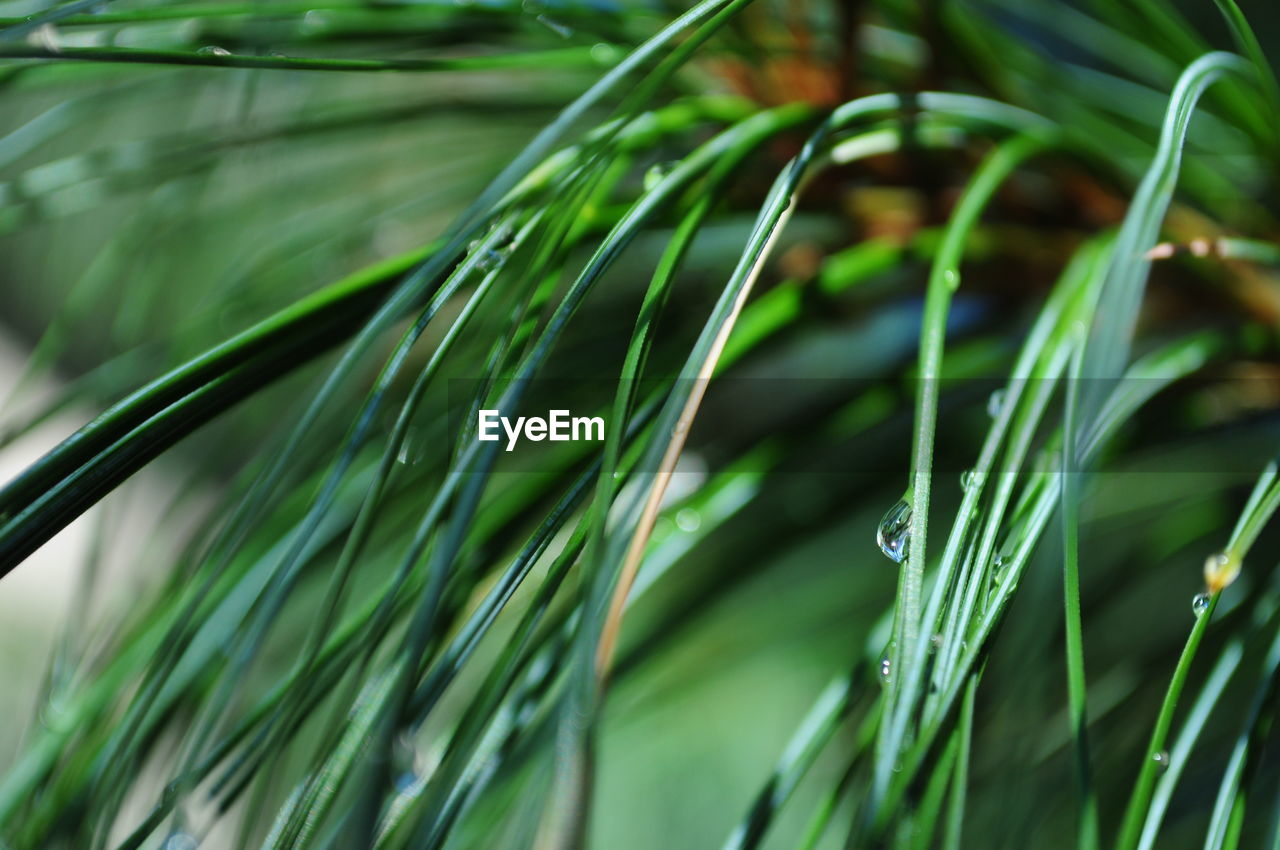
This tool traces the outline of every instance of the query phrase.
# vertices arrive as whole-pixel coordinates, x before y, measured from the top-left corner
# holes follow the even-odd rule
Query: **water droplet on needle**
[[[912,507],[905,497],[897,502],[885,513],[877,529],[876,541],[882,552],[894,562],[900,564],[908,558],[910,543],[910,525],[912,513]]]
[[[994,419],[999,416],[1004,405],[1005,395],[1005,388],[999,388],[992,392],[987,403],[987,412],[989,417]]]
[[[643,183],[643,188],[645,192],[651,191],[669,174],[674,170],[678,163],[669,161],[657,163],[649,167],[644,174]]]

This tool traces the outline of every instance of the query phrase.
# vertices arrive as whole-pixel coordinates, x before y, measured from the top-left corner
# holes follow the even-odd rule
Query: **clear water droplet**
[[[684,508],[677,512],[675,519],[676,525],[680,530],[691,533],[697,530],[701,524],[701,517],[698,511],[692,508]]]
[[[890,652],[887,648],[880,660],[878,671],[879,678],[882,684],[887,686],[891,681],[892,664]]]
[[[565,39],[571,38],[574,32],[571,27],[563,23],[544,14],[540,14],[535,17],[538,22],[554,32],[561,37]]]
[[[183,832],[174,832],[169,835],[161,846],[161,850],[197,850],[199,845],[197,840],[190,834]]]
[[[591,58],[598,63],[610,65],[615,64],[619,60],[620,52],[618,48],[613,45],[604,43],[596,43],[590,50]]]
[[[876,542],[883,553],[894,562],[901,564],[909,557],[910,535],[910,525],[912,510],[910,503],[903,497],[885,513],[877,529]]]
[[[1194,615],[1198,618],[1204,614],[1208,609],[1210,602],[1210,595],[1202,592],[1195,595],[1192,601],[1192,610]]]
[[[643,181],[643,188],[645,192],[652,191],[666,176],[672,172],[678,163],[671,161],[654,164],[646,170]]]
[[[1170,765],[1170,754],[1166,751],[1163,750],[1156,753],[1152,757],[1158,768],[1162,772],[1168,769]]]
[[[503,254],[492,248],[483,247],[484,241],[480,239],[474,239],[467,246],[467,256],[475,256],[475,268],[482,272],[486,272],[498,266],[503,258]]]
[[[397,462],[406,466],[411,466],[420,462],[424,455],[425,443],[420,433],[415,429],[404,436],[397,457]]]
[[[395,783],[397,790],[403,793],[418,783],[423,769],[423,755],[419,750],[414,736],[407,731],[402,731],[397,737],[393,746],[391,754],[391,769],[395,776]]]
[[[26,39],[28,43],[45,49],[52,53],[60,53],[59,36],[57,29],[52,23],[44,23],[36,28],[27,35]]]
[[[967,492],[973,484],[975,479],[975,474],[973,470],[964,470],[960,476],[960,483],[962,490]]]
[[[929,640],[930,647],[934,650],[941,648],[943,641],[943,636],[939,633],[934,633]]]
[[[506,223],[495,224],[491,227],[491,231],[494,235],[494,249],[505,256],[513,251],[515,247],[515,233],[510,225]]]
[[[987,403],[987,413],[989,417],[994,419],[998,417],[1004,405],[1005,395],[1005,388],[999,388],[992,392]]]
[[[231,52],[224,48],[213,45],[201,47],[197,52],[198,54],[212,56],[230,56]]]
[[[957,290],[960,284],[960,274],[954,269],[946,269],[943,273],[943,279],[949,290],[953,291]]]

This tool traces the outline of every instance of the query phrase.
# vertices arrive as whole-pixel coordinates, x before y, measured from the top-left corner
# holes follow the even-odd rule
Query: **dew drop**
[[[1210,596],[1206,593],[1197,593],[1192,600],[1192,610],[1194,615],[1198,618],[1204,614],[1208,609],[1210,602]]]
[[[883,553],[894,562],[900,564],[908,558],[910,542],[910,525],[912,513],[911,506],[904,497],[896,503],[885,513],[877,529],[876,542]]]
[[[217,46],[206,46],[201,48],[196,52],[200,55],[215,56],[230,56],[231,52],[224,48]]]
[[[946,285],[950,291],[956,291],[960,284],[960,274],[954,269],[946,269],[943,273],[943,278]]]
[[[492,248],[483,248],[484,240],[476,239],[468,243],[467,254],[475,257],[475,267],[478,271],[486,272],[498,266],[503,258],[503,254]]]
[[[676,525],[680,530],[691,533],[697,530],[701,524],[701,517],[698,511],[692,508],[684,508],[677,512],[675,519]]]
[[[997,552],[994,556],[992,562],[992,573],[991,580],[993,586],[991,592],[991,601],[997,598],[1000,593],[999,585],[1007,578],[1009,571],[1008,566],[1011,559],[1003,553]]]
[[[935,633],[930,637],[929,642],[931,649],[936,650],[940,648],[943,644],[943,636],[939,633]]]
[[[511,226],[506,223],[492,225],[490,232],[494,234],[494,242],[495,250],[504,255],[509,254],[515,247],[515,234]]]
[[[603,43],[596,43],[590,50],[591,59],[601,64],[613,65],[618,61],[620,51],[614,45]]]
[[[535,17],[537,21],[561,37],[565,39],[571,38],[574,32],[571,27],[544,14],[540,14]]]
[[[964,470],[960,476],[960,483],[962,490],[967,492],[973,484],[975,480],[975,474],[973,470]]]
[[[989,417],[994,419],[998,417],[1004,405],[1005,395],[1005,388],[1000,388],[992,392],[988,399],[987,406],[987,413]]]
[[[891,681],[891,674],[892,664],[889,650],[886,650],[880,659],[878,671],[879,678],[882,684],[887,686]]]
[[[1156,764],[1158,769],[1163,772],[1170,766],[1170,756],[1167,751],[1161,750],[1152,756],[1153,760]]]
[[[651,191],[669,174],[675,169],[677,163],[673,161],[657,163],[649,167],[646,171],[643,180],[643,188],[645,192]]]
[[[26,40],[31,44],[41,47],[52,53],[60,53],[58,30],[52,23],[44,23],[29,33]]]
[[[408,790],[417,782],[422,771],[422,755],[413,736],[407,731],[403,731],[397,737],[391,753],[391,769],[396,777],[395,783],[397,790],[403,793]]]
[[[189,834],[184,832],[174,832],[169,835],[161,846],[161,850],[196,850],[199,846],[197,840]]]

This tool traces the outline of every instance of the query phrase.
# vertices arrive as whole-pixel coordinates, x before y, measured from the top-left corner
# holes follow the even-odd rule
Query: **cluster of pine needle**
[[[1002,848],[1280,848],[1275,716],[1280,678],[1280,473],[1280,88],[1267,55],[1278,10],[1229,0],[701,0],[687,8],[630,0],[0,0],[0,326],[26,360],[0,411],[0,451],[39,443],[37,457],[0,489],[0,575],[50,569],[49,541],[90,524],[84,561],[49,575],[70,611],[50,656],[33,657],[21,626],[1,623],[0,846],[4,850],[355,850]],[[477,410],[529,416],[554,408],[605,420],[604,440],[503,446],[475,439]]]

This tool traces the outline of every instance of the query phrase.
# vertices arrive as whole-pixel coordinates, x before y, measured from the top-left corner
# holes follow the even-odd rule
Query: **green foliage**
[[[0,846],[8,848],[580,848],[1275,847],[1280,838],[1273,723],[1280,664],[1275,410],[1280,92],[1262,34],[1280,18],[1236,5],[985,0],[813,4],[703,0],[684,12],[628,2],[196,2],[0,2],[0,305],[32,356],[2,414],[6,445],[74,409],[103,411],[0,489],[0,575],[15,570],[85,512],[122,502],[135,477],[161,466],[202,502],[195,530],[157,534],[144,548],[161,566],[128,601],[84,571],[82,615],[51,658],[36,710],[0,780]],[[477,439],[477,409],[527,416],[554,407],[606,419],[605,440],[518,447]],[[110,553],[125,533],[104,520],[99,548]]]

